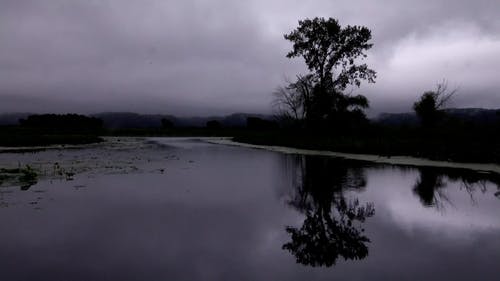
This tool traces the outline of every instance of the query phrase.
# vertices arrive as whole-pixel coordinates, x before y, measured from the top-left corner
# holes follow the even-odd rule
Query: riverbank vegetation
[[[198,136],[223,137],[232,137],[235,141],[263,145],[273,145],[309,149],[354,153],[374,154],[386,156],[410,156],[441,160],[465,162],[500,163],[500,113],[496,121],[479,123],[474,121],[469,121],[444,114],[442,120],[433,127],[425,127],[418,123],[414,124],[403,123],[399,124],[387,124],[369,120],[349,129],[320,131],[298,126],[291,126],[289,122],[283,122],[279,119],[275,120],[260,120],[250,119],[244,124],[239,126],[193,127],[178,127],[174,126],[150,128],[121,128],[115,129],[103,128],[93,133],[48,131],[43,129],[25,128],[21,126],[14,126],[0,127],[0,146],[41,146],[57,144],[83,144],[103,141],[102,136],[175,137],[194,137]]]
[[[500,163],[500,113],[494,122],[480,124],[470,123],[448,116],[445,111],[447,103],[458,90],[449,90],[447,81],[439,82],[435,90],[425,92],[413,106],[420,123],[413,126],[386,126],[369,122],[363,110],[369,107],[369,101],[365,96],[351,94],[364,82],[375,83],[376,72],[368,67],[363,61],[367,56],[367,51],[372,47],[370,30],[366,27],[352,26],[341,27],[336,19],[315,18],[299,21],[299,27],[283,36],[293,44],[292,50],[287,54],[287,58],[302,57],[309,69],[309,73],[297,75],[297,80],[280,87],[276,90],[274,104],[279,122],[285,129],[275,134],[248,135],[236,137],[235,141],[264,145],[276,145],[312,149],[329,150],[341,152],[378,154],[387,156],[402,155],[429,158],[435,160],[442,160],[468,162],[487,162]]]
[[[98,136],[103,133],[102,121],[96,118],[75,114],[67,114],[63,115],[51,114],[44,114],[40,115],[32,115],[25,119],[20,119],[18,125],[4,126],[0,127],[0,146],[13,147],[58,145],[71,144],[71,145],[101,142],[102,138]]]

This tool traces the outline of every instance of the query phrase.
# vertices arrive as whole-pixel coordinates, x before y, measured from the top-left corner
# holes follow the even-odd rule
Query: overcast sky
[[[372,30],[374,47],[370,51],[367,63],[378,73],[377,84],[363,84],[355,93],[367,95],[371,102],[370,113],[409,111],[412,103],[423,91],[433,89],[437,82],[447,78],[450,88],[460,88],[451,106],[500,108],[500,0],[387,0],[383,1],[365,0],[350,1],[324,0],[311,1],[279,0],[236,1],[226,0],[0,0],[0,112],[71,112],[132,111],[146,113],[168,113],[180,115],[202,115],[241,112],[271,113],[272,90],[284,83],[284,79],[307,71],[301,58],[289,60],[285,56],[292,45],[282,37],[297,26],[298,20],[317,16],[337,18],[342,25],[364,25]]]

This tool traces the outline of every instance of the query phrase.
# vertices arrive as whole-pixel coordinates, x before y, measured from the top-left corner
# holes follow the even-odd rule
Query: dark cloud
[[[19,101],[36,97],[41,103],[39,111],[71,110],[84,112],[118,110],[150,111],[179,114],[208,114],[241,111],[269,112],[272,91],[284,78],[306,70],[300,60],[289,60],[284,57],[290,46],[281,36],[295,27],[298,19],[317,16],[338,18],[343,24],[365,25],[372,29],[375,45],[368,60],[379,75],[377,84],[364,86],[356,91],[368,95],[372,102],[372,113],[387,110],[407,110],[417,95],[433,86],[443,78],[460,87],[455,106],[500,106],[499,82],[494,75],[500,61],[500,22],[496,14],[498,4],[495,0],[467,1],[438,0],[417,3],[413,1],[316,1],[204,1],[200,0],[174,1],[147,0],[143,1],[121,0],[66,1],[60,0],[34,1],[0,0],[0,95],[3,101],[0,105],[0,111],[18,111],[33,110],[34,104]]]

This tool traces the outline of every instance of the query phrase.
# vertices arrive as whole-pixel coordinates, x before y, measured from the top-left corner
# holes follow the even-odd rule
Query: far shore
[[[208,142],[214,144],[227,145],[268,150],[288,154],[295,154],[319,156],[323,156],[338,157],[342,158],[362,161],[366,161],[385,164],[415,166],[422,167],[435,167],[450,168],[465,169],[483,172],[492,172],[500,174],[500,165],[485,163],[466,163],[456,162],[440,161],[404,156],[382,156],[370,154],[357,154],[318,150],[301,149],[289,147],[279,146],[258,145],[239,142],[234,141],[230,138],[219,138],[217,139],[211,138],[206,140]]]
[[[160,136],[156,137],[126,136],[106,136],[101,138],[102,143],[74,144],[62,144],[34,146],[0,147],[0,153],[21,153],[32,152],[55,149],[73,149],[86,148],[101,145],[110,141],[119,141],[120,138],[128,138],[149,139],[153,140],[157,138],[184,139],[198,139],[208,143],[223,145],[227,145],[266,150],[271,151],[288,154],[296,154],[307,155],[336,157],[361,161],[366,161],[383,164],[400,165],[423,167],[434,167],[449,168],[464,169],[482,172],[491,172],[500,174],[500,165],[492,163],[470,163],[434,160],[407,156],[385,156],[373,154],[360,154],[330,151],[328,150],[319,150],[296,148],[283,146],[265,145],[252,144],[234,141],[232,137],[203,137],[199,136],[185,137]]]

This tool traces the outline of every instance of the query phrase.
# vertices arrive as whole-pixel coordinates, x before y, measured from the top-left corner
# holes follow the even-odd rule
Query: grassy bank
[[[305,149],[322,150],[350,153],[367,154],[373,154],[385,156],[408,156],[438,160],[477,163],[500,163],[500,142],[497,138],[479,137],[458,137],[453,135],[434,137],[427,137],[408,135],[396,135],[330,136],[312,135],[305,133],[287,133],[281,132],[269,133],[265,133],[245,134],[234,137],[234,141],[260,145],[265,145],[282,146]]]

